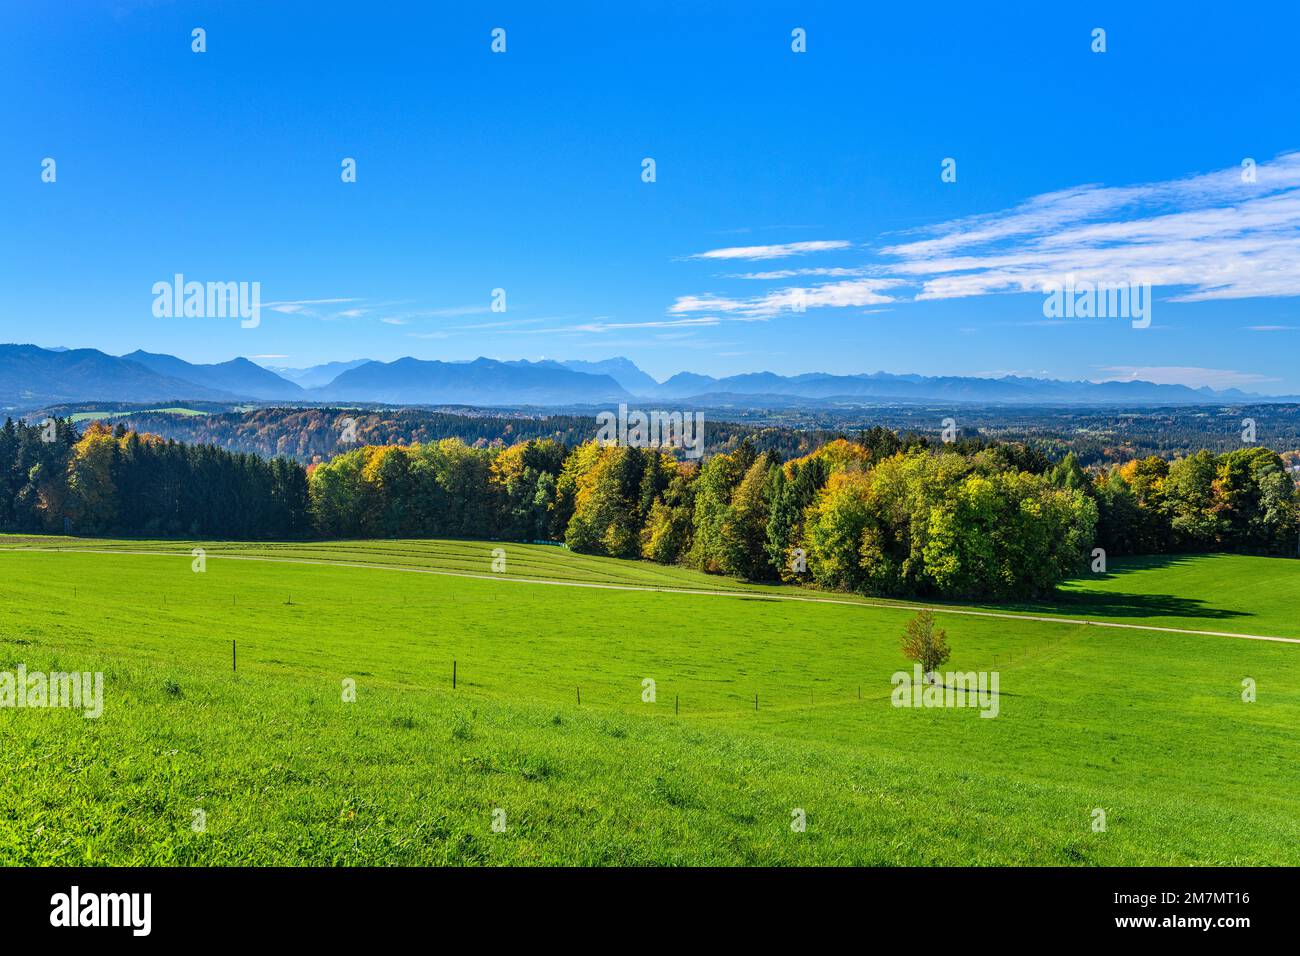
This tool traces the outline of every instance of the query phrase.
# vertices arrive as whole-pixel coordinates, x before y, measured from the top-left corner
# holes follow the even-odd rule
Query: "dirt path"
[[[1076,625],[1295,644],[1300,644],[1300,638],[1295,638],[1103,621],[1085,619],[989,611],[938,605],[877,602],[732,590],[709,590],[642,585],[570,581],[554,579],[517,577],[504,574],[418,568],[370,563],[207,553],[207,559],[214,559],[379,570],[517,583],[641,592],[650,592],[791,602],[800,602],[907,611],[929,610],[937,613],[1012,620],[1024,620],[1056,624]],[[69,553],[179,557],[191,560],[189,551],[64,548],[0,548],[1,553]]]

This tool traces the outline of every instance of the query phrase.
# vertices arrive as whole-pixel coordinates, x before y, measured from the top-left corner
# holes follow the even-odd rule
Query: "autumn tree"
[[[1091,483],[1086,473],[1080,465],[1074,453],[1070,452],[1051,470],[1050,479],[1054,486],[1076,490],[1090,489]]]
[[[689,560],[691,565],[705,571],[719,571],[724,561],[722,528],[731,515],[731,505],[733,493],[756,460],[757,456],[751,444],[746,440],[734,452],[714,455],[702,467],[696,482],[695,507],[693,519],[694,533]]]
[[[859,547],[871,522],[868,479],[864,474],[853,472],[840,472],[833,475],[807,511],[804,540],[808,554],[808,568],[816,582],[823,587],[847,590],[859,589],[864,582],[859,557]]]
[[[774,470],[769,490],[770,514],[766,529],[766,550],[769,561],[784,581],[798,581],[804,576],[792,560],[793,552],[803,538],[805,512],[827,480],[829,469],[824,459],[810,457],[801,461],[795,461]]]
[[[653,502],[641,533],[641,553],[643,557],[660,563],[673,564],[683,560],[691,548],[694,505],[694,479],[699,470],[693,465],[675,465],[675,472],[662,496]]]
[[[640,551],[641,523],[639,507],[641,486],[645,475],[647,456],[658,453],[633,447],[611,445],[600,449],[591,469],[577,476],[573,514],[565,533],[565,541],[571,549],[617,557],[634,557]]]
[[[103,533],[114,529],[117,525],[118,505],[115,478],[118,461],[118,440],[114,438],[110,427],[99,422],[90,426],[73,448],[67,471],[67,498],[66,505],[74,529],[78,531]]]
[[[921,665],[922,671],[930,680],[940,666],[947,662],[950,656],[950,652],[945,630],[935,627],[933,613],[924,609],[908,622],[901,644],[903,654],[909,659]]]
[[[770,498],[774,485],[773,473],[781,471],[768,454],[758,457],[749,468],[735,490],[720,529],[719,565],[721,572],[755,580],[769,579],[775,575],[775,570],[768,558],[766,533],[770,515]]]

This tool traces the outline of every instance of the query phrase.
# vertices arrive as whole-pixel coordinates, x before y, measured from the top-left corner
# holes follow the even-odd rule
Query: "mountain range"
[[[1296,397],[1258,396],[1235,389],[1221,390],[1137,381],[1086,382],[1006,376],[998,378],[877,373],[850,375],[812,373],[790,376],[761,372],[719,378],[683,371],[660,383],[624,357],[599,361],[502,361],[484,358],[461,362],[402,358],[389,363],[362,359],[301,369],[264,367],[242,357],[215,364],[194,364],[170,355],[137,351],[117,357],[92,349],[52,349],[12,344],[0,346],[0,407],[19,410],[66,403],[103,402],[140,403],[198,401],[223,402],[323,403],[360,402],[400,405],[559,406],[602,405],[639,401],[672,401],[685,406],[770,408],[775,407],[884,404],[968,403],[1003,404],[1155,405],[1295,401]]]

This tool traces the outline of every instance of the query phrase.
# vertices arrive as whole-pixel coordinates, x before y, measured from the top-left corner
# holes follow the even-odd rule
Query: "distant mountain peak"
[[[269,369],[240,356],[217,364],[193,364],[174,356],[138,350],[118,358],[93,349],[45,349],[29,344],[0,344],[0,405],[22,408],[69,402],[233,401],[242,400],[303,402],[346,401],[404,404],[555,407],[605,405],[636,401],[701,406],[753,407],[961,403],[994,405],[1001,404],[1159,405],[1297,401],[1296,397],[1253,395],[1234,388],[1225,390],[1133,380],[1093,382],[1020,377],[931,376],[878,372],[847,375],[811,372],[788,377],[766,370],[719,378],[694,372],[680,372],[660,383],[623,356],[598,361],[576,360],[503,361],[482,356],[468,361],[425,360],[407,356],[388,362],[360,359],[298,369]]]
[[[306,389],[321,387],[334,380],[338,375],[371,361],[371,359],[354,359],[354,360],[330,362],[303,368],[296,368],[276,366],[263,366],[281,377]]]
[[[535,405],[597,404],[630,399],[631,395],[610,376],[583,373],[549,363],[507,362],[481,357],[467,363],[415,359],[408,356],[389,363],[369,362],[341,374],[334,381],[312,393],[317,400],[359,400],[398,404]]]
[[[659,382],[642,370],[626,357],[618,357],[597,361],[572,360],[558,363],[571,370],[590,374],[607,375],[632,394],[641,395],[649,394],[659,387]]]
[[[304,393],[300,386],[240,356],[222,363],[206,365],[190,363],[171,355],[151,353],[138,350],[121,357],[126,360],[135,362],[163,375],[220,390],[228,394],[263,400],[301,399]]]

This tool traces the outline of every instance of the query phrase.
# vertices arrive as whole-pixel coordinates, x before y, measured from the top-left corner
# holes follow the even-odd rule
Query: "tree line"
[[[119,534],[254,539],[302,538],[312,534],[307,471],[287,458],[269,460],[201,445],[187,445],[96,423],[80,434],[69,419],[31,426],[8,420],[0,431],[0,531],[98,535]]]
[[[1254,446],[1217,455],[1204,451],[1172,461],[1151,457],[1091,472],[1070,455],[1055,463],[1021,443],[971,439],[945,444],[877,427],[788,459],[745,441],[697,462],[680,460],[664,450],[585,442],[570,446],[549,437],[475,448],[453,437],[414,445],[366,445],[314,466],[170,441],[96,423],[80,434],[67,420],[32,427],[10,421],[0,431],[0,525],[2,530],[260,539],[436,536],[562,542],[575,551],[682,565],[757,581],[811,582],[823,587],[883,595],[1004,600],[1044,595],[1065,578],[1084,569],[1095,546],[1111,555],[1216,550],[1295,556],[1300,532],[1300,496],[1277,453]]]

